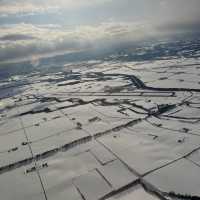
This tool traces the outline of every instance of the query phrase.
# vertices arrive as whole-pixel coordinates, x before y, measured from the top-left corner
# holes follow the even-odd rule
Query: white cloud
[[[106,3],[113,0],[19,0],[17,1],[13,0],[10,0],[6,1],[2,1],[0,7],[0,16],[4,16],[12,14],[21,14],[40,13],[53,12],[57,12],[62,9],[68,10],[72,10],[80,8],[93,6]]]
[[[166,34],[173,34],[198,31],[200,14],[199,10],[200,0],[155,0],[150,2],[149,0],[120,0],[0,0],[1,4],[0,9],[0,14],[8,15],[11,14],[42,12],[56,12],[54,17],[60,19],[54,23],[62,23],[68,25],[73,25],[73,29],[64,28],[58,25],[47,24],[42,26],[22,23],[15,25],[0,26],[0,61],[6,61],[12,59],[19,59],[34,57],[69,51],[81,51],[90,48],[100,48],[115,47],[124,44],[142,40],[142,39],[155,37]],[[30,18],[35,23],[40,23],[40,18]],[[134,23],[133,20],[137,20],[141,21],[147,19],[149,22]],[[106,4],[102,8],[99,13],[97,11],[98,5]],[[63,15],[58,16],[60,9],[66,10]],[[99,25],[87,25],[75,26],[78,24],[95,24]],[[80,8],[87,8],[88,13],[82,11]],[[51,21],[46,14],[47,22]],[[70,10],[74,10],[74,16],[72,12],[66,12]],[[139,15],[134,19],[133,14]],[[26,20],[25,16],[19,20]],[[94,21],[90,19],[94,16]],[[125,21],[120,23],[120,20]],[[4,19],[4,21],[10,19]]]
[[[168,4],[169,3],[165,0],[161,0],[160,3],[161,7],[167,8],[166,7]]]
[[[5,26],[0,28],[0,60],[4,62],[13,59],[22,59],[31,57],[57,53],[62,52],[81,51],[92,48],[96,49],[103,48],[107,48],[124,44],[131,42],[135,42],[143,39],[147,37],[151,37],[156,34],[155,30],[149,25],[140,24],[132,23],[122,23],[110,22],[108,23],[102,23],[98,25],[92,26],[80,26],[73,29],[66,29],[51,25],[41,26],[36,26],[29,24],[20,24],[9,26]],[[2,41],[1,38],[5,38]],[[53,26],[55,28],[50,28]],[[20,38],[20,34],[22,35]]]
[[[36,5],[30,2],[14,2],[12,3],[8,3],[0,6],[0,10],[1,16],[5,16],[17,14],[21,14],[28,13],[28,14],[33,13],[43,13],[49,11],[47,12],[57,11],[58,9],[58,7],[54,6],[46,6]]]

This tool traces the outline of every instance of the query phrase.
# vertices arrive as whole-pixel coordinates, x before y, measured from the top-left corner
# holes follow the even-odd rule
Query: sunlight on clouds
[[[0,61],[6,61],[13,59],[22,59],[36,56],[36,57],[60,52],[83,51],[90,49],[101,49],[118,47],[140,41],[146,39],[150,40],[161,37],[187,33],[199,33],[199,12],[200,1],[194,0],[174,0],[173,2],[169,0],[155,0],[150,2],[149,0],[58,0],[0,0],[0,35]],[[1,18],[3,15],[8,17]],[[180,11],[180,5],[183,5]],[[9,16],[10,14],[15,16]]]
[[[73,29],[59,28],[60,27],[51,29],[52,25],[46,26],[44,27],[40,26],[36,26],[29,24],[24,24],[24,23],[11,26],[5,26],[0,29],[0,57],[1,61],[5,61],[9,59],[22,58],[28,56],[34,56],[35,54],[39,55],[64,51],[82,51],[87,49],[108,48],[120,45],[124,43],[131,42],[136,42],[141,40],[147,37],[151,37],[155,34],[155,30],[149,25],[139,24],[135,23],[115,22],[111,22],[107,23],[102,23],[98,25],[88,26],[79,26]]]
[[[80,8],[84,7],[93,6],[101,4],[108,2],[113,0],[110,0],[62,0],[29,0],[9,1],[10,0],[1,2],[0,9],[0,15],[7,15],[14,14],[37,13],[54,12],[58,12],[58,11],[63,9],[67,10],[71,10]]]
[[[27,2],[19,3],[21,2],[16,2],[14,3],[8,4],[1,6],[0,7],[0,15],[6,16],[7,15],[21,14],[28,13],[28,14],[33,13],[43,13],[48,11],[49,12],[56,11],[58,10],[58,6],[47,6],[35,5],[31,3]]]

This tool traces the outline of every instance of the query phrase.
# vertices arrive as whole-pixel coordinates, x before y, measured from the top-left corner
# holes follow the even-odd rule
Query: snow
[[[45,199],[45,194],[47,199],[92,200],[106,199],[111,200],[155,200],[165,198],[170,199],[170,192],[181,195],[200,196],[199,190],[200,186],[200,135],[199,131],[200,121],[200,86],[199,81],[200,59],[190,58],[186,59],[175,57],[165,57],[165,60],[145,61],[140,62],[134,61],[127,61],[119,62],[114,54],[111,61],[89,61],[73,63],[65,63],[58,73],[34,73],[30,75],[21,75],[19,79],[0,80],[1,91],[0,108],[0,193],[2,199],[9,200]],[[6,90],[11,85],[13,89]],[[126,54],[125,59],[130,55]]]
[[[27,174],[24,173],[24,168],[20,168],[10,172],[2,174],[1,176],[0,183],[1,187],[0,188],[1,198],[4,199],[25,199],[36,200],[34,199],[41,200],[45,200],[45,199],[39,179],[38,175],[35,172]]]
[[[181,194],[185,195],[185,194],[189,195],[198,196],[200,195],[200,184],[199,167],[189,161],[185,159],[181,159],[181,160],[162,168],[144,177],[145,181],[149,182],[160,190],[167,193],[171,192],[175,192],[177,194]]]
[[[108,184],[100,175],[97,171],[91,171],[86,174],[76,178],[74,181],[74,183],[78,188],[80,191],[84,196],[86,200],[97,200],[103,197],[112,191],[111,187]]]
[[[136,176],[131,172],[130,172],[128,168],[126,168],[122,162],[118,160],[114,160],[116,161],[111,162],[104,166],[100,168],[99,167],[99,172],[102,174],[115,190],[117,190],[128,185],[128,184],[133,183],[138,180],[138,177]]]

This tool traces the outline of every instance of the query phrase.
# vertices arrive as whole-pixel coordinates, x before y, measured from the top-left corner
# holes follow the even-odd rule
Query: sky
[[[174,35],[190,33],[196,33],[200,32],[200,0],[0,0],[0,63],[12,62],[29,59],[36,60],[42,57],[72,52],[83,51],[94,48],[116,47],[122,44],[138,42],[144,39],[148,39],[170,35]]]

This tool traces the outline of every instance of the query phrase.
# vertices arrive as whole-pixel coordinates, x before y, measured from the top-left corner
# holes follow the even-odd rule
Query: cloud
[[[184,21],[176,21],[172,22],[163,24],[159,24],[157,27],[158,31],[165,34],[166,35],[181,35],[179,34],[185,35],[189,34],[191,35],[200,34],[200,28],[199,30],[200,24],[200,22],[198,21],[190,21],[192,22]]]
[[[154,16],[160,16],[160,21],[164,22],[177,23],[175,22],[184,23],[182,22],[188,23],[196,21],[199,21],[200,17],[200,1],[198,0],[172,0],[174,1],[168,0],[161,0],[160,3],[161,6],[160,6],[158,14]]]
[[[37,38],[28,35],[18,34],[10,34],[6,35],[2,37],[0,37],[0,40],[5,41],[7,40],[10,41],[24,40],[28,40],[35,39]]]
[[[10,2],[4,3],[4,4],[0,6],[0,10],[1,16],[3,16],[5,17],[9,15],[23,14],[27,14],[26,13],[30,15],[32,13],[42,13],[51,12],[55,12],[59,9],[58,6],[44,5],[38,5],[31,2],[25,1],[23,2]]]
[[[112,0],[63,0],[14,0],[10,0],[4,1],[0,1],[1,5],[0,8],[0,12],[2,16],[12,15],[21,14],[40,13],[54,12],[58,12],[63,9],[67,10],[71,10],[78,9],[85,7],[89,7],[101,4],[112,1]]]
[[[199,32],[200,16],[199,7],[200,9],[200,0],[156,0],[152,1],[146,0],[0,0],[0,15],[14,15],[3,19],[0,17],[2,24],[12,24],[10,25],[0,25],[0,58],[1,62],[7,62],[13,60],[27,59],[40,57],[65,52],[71,52],[84,51],[88,49],[94,49],[113,48],[140,41],[144,39],[154,38],[172,34],[195,32]],[[41,15],[28,16],[34,13],[44,13]],[[25,14],[26,16],[20,17],[16,17],[20,14]],[[19,24],[13,24],[16,18]],[[49,23],[58,23],[58,25],[48,24]],[[36,24],[48,23],[44,25],[38,25]],[[19,23],[25,21],[27,23]]]
[[[153,28],[148,25],[134,23],[116,22],[110,22],[108,23],[102,23],[98,25],[88,26],[79,26],[72,29],[68,29],[59,27],[50,25],[42,26],[36,26],[29,24],[20,24],[9,26],[5,26],[0,28],[0,58],[1,62],[6,62],[18,59],[18,60],[26,58],[39,57],[60,53],[67,52],[71,52],[84,51],[90,49],[98,49],[115,47],[132,42],[136,42],[148,37],[152,37],[156,34]]]

